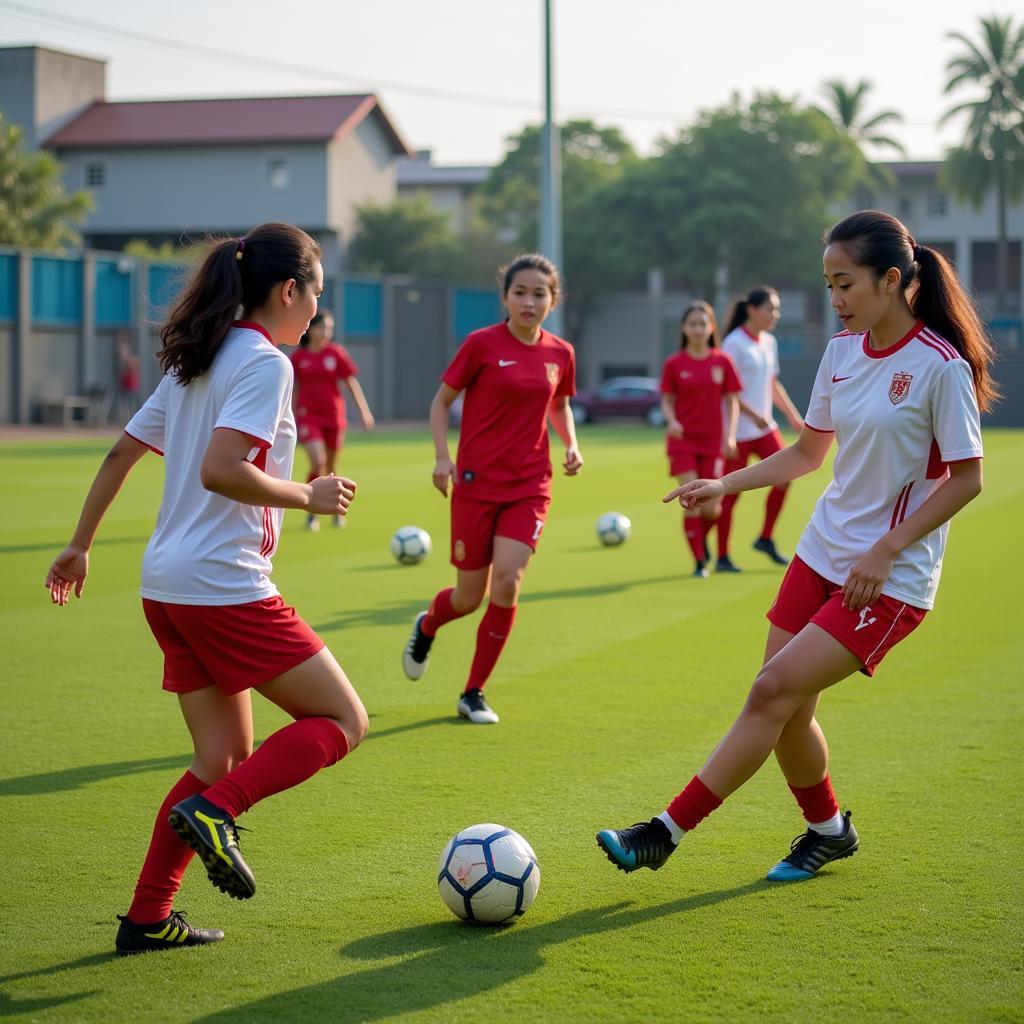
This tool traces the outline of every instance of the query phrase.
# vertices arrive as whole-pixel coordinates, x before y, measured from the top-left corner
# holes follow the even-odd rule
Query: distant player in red
[[[732,361],[718,349],[717,327],[713,309],[709,304],[699,301],[691,304],[683,313],[680,330],[681,336],[680,351],[665,360],[661,379],[662,407],[667,426],[667,450],[670,466],[669,471],[681,485],[699,477],[716,479],[722,475],[723,457],[736,457],[735,435],[739,406],[737,395],[742,386]],[[701,508],[685,511],[683,519],[683,532],[697,563],[693,576],[703,578],[709,575],[705,539],[719,512],[718,502],[707,502]],[[723,428],[723,400],[725,404],[727,425]]]
[[[335,322],[328,310],[319,310],[311,322],[308,330],[291,358],[295,376],[293,398],[299,441],[306,449],[310,462],[309,481],[335,473],[337,457],[343,447],[347,423],[343,388],[349,391],[355,403],[365,430],[372,430],[374,419],[358,379],[358,368],[345,347],[332,342]],[[307,530],[319,530],[319,519],[311,513],[307,518]],[[346,523],[344,517],[333,516],[333,526],[340,527]]]
[[[547,426],[549,420],[565,446],[564,472],[573,477],[583,466],[568,398],[575,393],[575,363],[572,345],[542,329],[542,322],[559,300],[560,280],[556,267],[541,255],[518,256],[502,273],[502,299],[508,313],[507,321],[469,334],[442,377],[442,384],[431,406],[430,421],[437,454],[432,483],[445,497],[451,480],[451,560],[457,571],[457,586],[439,591],[428,610],[418,615],[403,655],[403,669],[410,679],[420,679],[426,670],[429,650],[440,627],[476,610],[490,591],[490,600],[477,632],[476,648],[467,683],[457,703],[458,714],[477,724],[497,723],[498,716],[483,699],[483,690],[512,628],[523,575],[543,529],[550,501],[552,471]],[[460,392],[465,392],[456,463],[450,457],[447,438],[449,407]]]
[[[938,251],[916,243],[904,225],[888,214],[862,210],[837,223],[827,234],[822,266],[834,309],[846,328],[830,340],[817,373],[802,432],[793,444],[759,463],[716,480],[695,480],[666,495],[688,509],[739,491],[781,484],[820,468],[836,440],[832,480],[817,503],[768,615],[770,625],[763,664],[733,725],[683,791],[655,818],[628,828],[601,830],[596,839],[611,861],[624,871],[661,867],[683,837],[750,779],[773,753],[807,824],[786,855],[767,872],[769,881],[791,882],[808,879],[826,864],[856,854],[860,841],[849,811],[842,814],[830,780],[828,746],[815,714],[822,693],[860,671],[870,678],[886,653],[912,633],[934,605],[951,518],[981,492],[983,455],[980,416],[998,396],[988,370],[994,353],[970,299],[964,292],[952,267]]]
[[[323,477],[306,484],[291,481],[296,435],[291,404],[293,370],[279,346],[295,346],[315,314],[323,280],[320,249],[313,238],[289,224],[265,224],[240,237],[215,242],[171,311],[161,333],[160,362],[166,374],[106,456],[89,491],[71,541],[52,563],[45,581],[54,605],[66,605],[71,589],[80,597],[89,571],[89,552],[102,518],[136,463],[151,450],[164,457],[165,485],[156,526],[143,558],[141,595],[145,617],[164,656],[163,689],[175,695],[194,747],[194,760],[163,799],[131,904],[118,929],[114,946],[121,956],[207,944],[224,939],[222,930],[196,928],[171,906],[188,865],[197,852],[216,888],[242,900],[255,894],[255,880],[239,849],[236,818],[260,800],[294,786],[345,757],[367,734],[368,715],[344,672],[316,634],[281,597],[270,576],[285,507],[343,515],[354,497],[355,483],[340,477]],[[293,718],[253,749],[252,688]],[[123,812],[106,833],[119,849],[135,848],[139,836]]]
[[[724,473],[728,474],[746,466],[752,455],[764,460],[784,448],[784,443],[773,416],[773,406],[778,406],[784,413],[792,429],[799,433],[803,426],[803,421],[781,382],[777,343],[772,331],[779,319],[780,307],[779,296],[773,289],[763,286],[751,290],[745,299],[738,300],[730,310],[722,349],[732,360],[743,383],[737,432],[737,453],[725,463]],[[774,540],[774,529],[786,498],[788,483],[772,487],[767,496],[762,530],[752,547],[767,555],[775,564],[786,565],[789,560],[777,550]],[[728,555],[733,511],[739,494],[727,494],[723,500],[717,526],[718,550],[717,572],[741,572]]]

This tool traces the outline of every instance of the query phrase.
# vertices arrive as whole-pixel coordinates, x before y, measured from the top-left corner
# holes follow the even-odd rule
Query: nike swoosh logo
[[[514,360],[508,360],[498,359],[498,366],[502,368],[508,366],[513,365],[518,361]]]
[[[832,379],[832,383],[838,383],[845,380],[852,379],[852,375],[850,376],[838,377],[833,375]]]

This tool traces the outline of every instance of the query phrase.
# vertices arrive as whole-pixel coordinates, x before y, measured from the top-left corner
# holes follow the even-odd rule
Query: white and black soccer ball
[[[399,563],[407,565],[416,564],[424,560],[430,553],[432,549],[431,538],[427,532],[415,526],[405,526],[396,531],[390,542],[390,549],[392,554]]]
[[[629,518],[622,514],[615,512],[609,512],[600,517],[596,525],[596,532],[601,543],[606,546],[619,546],[629,538],[631,531],[631,522]]]
[[[491,822],[464,828],[448,842],[441,855],[438,866],[438,889],[443,901],[457,917],[476,923],[495,924],[512,921],[524,914],[534,902],[540,883],[540,869],[533,849],[521,835],[506,827]]]

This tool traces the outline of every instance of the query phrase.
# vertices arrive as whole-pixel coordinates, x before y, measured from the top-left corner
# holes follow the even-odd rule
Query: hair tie
[[[915,242],[912,242],[912,250],[913,260],[916,262],[920,262],[920,258],[922,247]]]
[[[242,236],[238,239],[235,257],[237,261],[241,261],[245,250],[246,238]]]

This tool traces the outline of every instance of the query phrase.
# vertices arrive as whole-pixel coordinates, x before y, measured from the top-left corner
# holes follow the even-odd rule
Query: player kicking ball
[[[451,482],[451,561],[456,570],[456,586],[437,592],[428,610],[418,615],[402,658],[404,674],[415,681],[425,674],[434,637],[445,624],[475,611],[489,594],[490,600],[479,626],[469,676],[457,703],[457,714],[475,724],[496,724],[500,719],[484,698],[484,688],[512,629],[524,573],[544,527],[550,503],[552,473],[547,426],[549,420],[565,446],[564,472],[573,477],[583,466],[568,398],[575,393],[575,366],[573,346],[542,328],[543,321],[559,301],[560,279],[556,267],[542,255],[520,255],[501,272],[501,292],[508,320],[469,334],[445,372],[429,413],[436,454],[432,484],[446,497]],[[456,464],[450,457],[447,436],[450,406],[460,392],[465,392]]]
[[[687,834],[758,771],[773,752],[808,826],[767,876],[772,881],[805,881],[827,864],[854,855],[860,843],[849,812],[841,813],[830,780],[826,740],[814,714],[822,692],[859,671],[870,677],[887,652],[917,628],[934,602],[950,519],[982,491],[982,453],[979,415],[999,397],[988,370],[994,353],[973,306],[941,253],[916,243],[903,224],[886,214],[863,210],[844,219],[827,232],[823,272],[844,330],[830,340],[816,376],[803,429],[794,444],[761,462],[714,480],[695,480],[666,495],[688,509],[741,491],[786,483],[820,468],[835,438],[834,478],[816,505],[768,615],[770,626],[764,661],[738,718],[698,773],[660,815],[629,828],[601,830],[596,840],[611,862],[624,871],[660,868]]]

